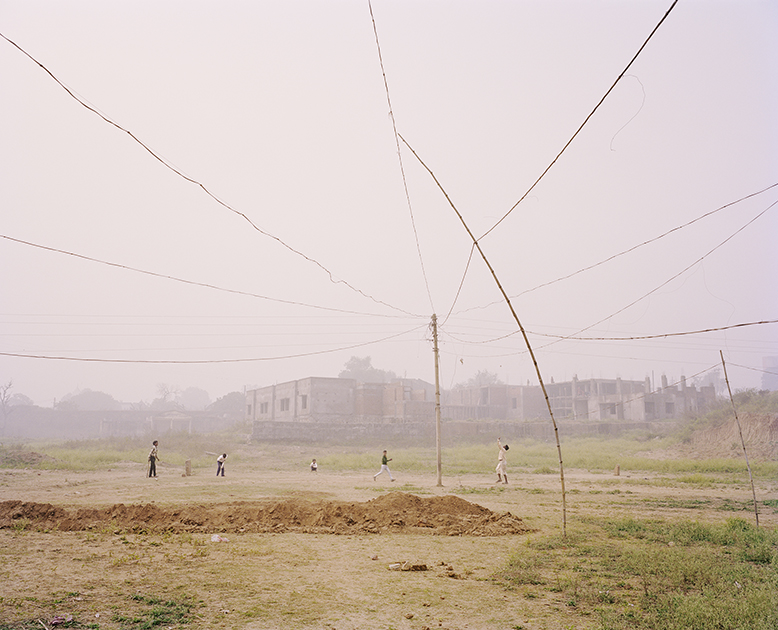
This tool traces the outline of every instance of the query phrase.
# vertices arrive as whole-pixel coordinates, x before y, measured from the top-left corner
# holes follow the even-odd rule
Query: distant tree
[[[398,378],[394,372],[390,371],[377,369],[371,365],[371,356],[361,358],[359,357],[352,357],[345,363],[344,368],[338,375],[339,378],[350,378],[361,382],[372,383],[383,383],[392,381]]]
[[[153,400],[150,405],[150,409],[156,411],[169,411],[179,409],[176,398],[180,391],[178,387],[173,385],[169,385],[165,383],[157,383],[157,391],[158,397]]]
[[[54,403],[54,408],[60,411],[77,411],[78,409],[76,404],[70,400],[61,400]]]
[[[170,400],[175,400],[181,389],[177,386],[164,383],[157,383],[157,390],[158,398],[164,402],[168,402]]]
[[[96,411],[117,410],[121,409],[121,404],[110,395],[100,391],[94,391],[89,389],[85,389],[73,394],[69,394],[63,397],[62,401],[56,406],[61,409],[65,403],[72,408],[83,411]]]
[[[220,415],[236,416],[243,417],[246,400],[245,396],[242,392],[236,391],[227,394],[219,398],[211,404],[207,409],[211,412]]]
[[[209,394],[205,390],[195,387],[189,387],[182,391],[177,397],[177,401],[182,408],[189,410],[196,410],[198,411],[206,409],[211,402]]]
[[[10,407],[23,406],[35,406],[34,401],[25,395],[20,393],[14,393],[10,398],[8,403]]]
[[[460,388],[468,388],[492,385],[499,385],[504,384],[499,378],[499,376],[486,370],[478,371],[473,377],[462,383],[457,384],[455,387]]]
[[[12,396],[11,392],[13,385],[12,380],[9,380],[7,384],[0,385],[0,413],[2,416],[2,425],[0,435],[4,435],[7,416],[11,413],[12,409],[10,404],[10,400]]]

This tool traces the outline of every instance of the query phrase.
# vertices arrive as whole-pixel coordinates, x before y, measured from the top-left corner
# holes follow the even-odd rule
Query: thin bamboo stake
[[[722,351],[720,351],[721,360],[724,372],[725,381],[728,389],[730,399],[737,424],[739,432],[742,447],[748,471],[752,492],[756,523],[756,527],[759,528],[759,519],[758,506],[755,491],[754,483],[752,474],[741,427],[727,374],[726,366]]]

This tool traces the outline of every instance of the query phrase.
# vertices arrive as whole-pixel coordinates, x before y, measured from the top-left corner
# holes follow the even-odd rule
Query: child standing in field
[[[157,478],[156,469],[156,461],[159,460],[158,453],[158,440],[153,440],[152,447],[148,457],[149,464],[148,477],[151,478]]]
[[[498,480],[497,478],[497,483],[502,483],[504,478],[504,483],[508,484],[507,475],[507,462],[506,453],[509,448],[508,444],[502,445],[500,438],[498,438],[498,446],[499,450],[498,459],[498,463],[496,469]]]
[[[384,472],[388,473],[392,482],[395,481],[389,468],[388,467],[388,462],[393,460],[391,458],[387,458],[387,452],[385,449],[383,452],[382,459],[381,468],[378,473],[373,476],[374,482],[378,476]]]
[[[224,476],[225,462],[228,454],[224,453],[217,458],[217,467],[216,476]]]

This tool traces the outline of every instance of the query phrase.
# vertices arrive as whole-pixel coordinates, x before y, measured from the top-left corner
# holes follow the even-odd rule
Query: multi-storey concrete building
[[[246,418],[256,421],[335,423],[403,423],[422,422],[434,418],[435,402],[433,386],[421,380],[403,379],[388,383],[361,383],[351,379],[311,377],[297,381],[292,381],[247,391]],[[545,384],[554,417],[560,420],[608,422],[616,421],[641,422],[670,419],[701,411],[717,399],[713,386],[700,387],[688,386],[683,376],[678,385],[669,385],[663,375],[661,388],[653,389],[650,380],[634,381],[619,379],[579,379],[575,377],[570,381]],[[484,386],[457,388],[441,394],[441,415],[444,420],[459,421],[479,420],[524,421],[548,419],[548,410],[540,386],[493,384]]]
[[[423,381],[412,379],[401,379],[388,384],[380,383],[360,383],[353,379],[310,377],[301,380],[287,382],[246,391],[246,419],[254,421],[261,421],[335,423],[381,423],[421,421],[434,416],[434,387]]]

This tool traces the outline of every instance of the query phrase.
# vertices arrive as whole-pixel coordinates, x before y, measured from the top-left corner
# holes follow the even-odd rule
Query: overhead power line
[[[124,359],[114,359],[90,357],[75,357],[44,355],[4,352],[0,351],[0,356],[46,360],[54,360],[97,363],[138,364],[216,364],[256,362],[300,358],[344,351],[384,342],[425,328],[427,324],[386,337],[366,342],[325,350],[287,355],[267,357],[253,357],[233,359],[172,360],[146,360]]]
[[[414,236],[422,274],[425,284],[427,294],[432,312],[436,312],[434,306],[421,250],[417,231],[404,168],[400,144],[389,91],[388,82],[383,62],[382,54],[375,20],[371,2],[368,0],[369,11],[372,23],[379,63],[381,69],[387,102],[390,119],[392,124],[393,134],[395,142],[402,181]]]
[[[626,73],[635,61],[677,4],[678,0],[674,0],[672,4],[627,65],[599,101],[594,108],[552,161],[530,187],[512,207],[490,228],[478,239],[479,241],[489,234],[509,216],[513,211],[531,192],[550,170],[561,156],[573,142],[578,135]]]
[[[382,317],[398,317],[400,316],[379,315],[348,310],[271,297],[240,290],[227,288],[150,271],[92,257],[61,249],[55,248],[0,234],[0,238],[43,250],[70,256],[80,259],[142,274],[195,286],[207,288],[228,293],[261,299],[280,303],[341,313]]]
[[[778,376],[778,372],[762,369],[745,366],[729,362],[729,365],[749,370],[771,375]]]
[[[71,97],[85,108],[96,115],[104,121],[127,135],[153,157],[168,169],[186,181],[198,187],[219,205],[245,220],[254,230],[278,243],[289,251],[315,265],[325,272],[332,284],[342,284],[353,291],[374,302],[407,315],[419,316],[380,300],[354,286],[345,280],[336,278],[330,270],[317,260],[296,249],[280,238],[261,228],[244,213],[238,210],[219,198],[213,193],[201,182],[185,174],[166,160],[130,131],[109,118],[76,94],[54,75],[48,68],[20,46],[0,32],[1,37],[36,64],[58,84]]]
[[[400,138],[406,145],[423,168],[428,172],[454,212],[488,270],[493,279],[522,335],[529,355],[534,367],[550,416],[554,431],[559,458],[561,488],[563,512],[563,535],[566,535],[566,505],[563,462],[558,428],[549,398],[536,357],[524,328],[509,298],[488,258],[462,215],[453,202],[432,171],[423,161],[413,148],[401,135]]]
[[[683,224],[672,228],[659,235],[606,258],[598,262],[556,279],[536,286],[511,297],[516,298],[539,289],[573,277],[577,275],[593,269],[622,256],[632,252],[644,246],[655,242],[675,232],[692,225],[725,209],[768,191],[778,186],[777,182],[763,189],[745,196],[719,207]]]
[[[672,337],[694,335],[700,334],[753,326],[778,323],[778,319],[768,320],[742,323],[720,327],[703,329],[691,331],[666,333],[660,334],[624,337],[574,337],[544,333],[540,333],[527,331],[537,336],[585,341],[622,341],[641,340],[656,339]]]
[[[776,200],[733,233],[706,253],[674,275],[643,295],[611,314],[578,331],[551,343],[540,347],[545,348],[563,339],[577,338],[577,335],[598,325],[612,318],[650,296],[674,280],[712,254],[757,220],[778,203]]]
[[[672,228],[658,235],[590,265],[568,274],[520,292],[509,297],[514,299],[535,291],[574,277],[582,273],[589,271],[645,246],[692,225],[721,211],[778,187],[778,182],[758,191],[751,193],[703,214],[687,222]],[[487,308],[501,303],[501,301],[494,301],[484,305],[471,307],[458,312],[459,314]]]
[[[719,327],[715,327],[691,331],[675,332],[647,335],[616,337],[584,337],[543,333],[527,330],[527,333],[535,336],[574,341],[629,341],[659,339],[672,337],[687,336],[753,326],[778,323],[778,319],[741,323]],[[477,341],[472,341],[459,338],[448,331],[448,335],[459,343],[474,345],[484,345],[507,339],[516,335],[519,331],[514,331],[498,337]]]

